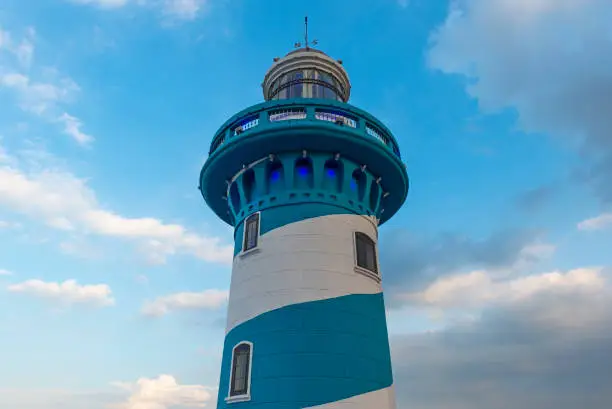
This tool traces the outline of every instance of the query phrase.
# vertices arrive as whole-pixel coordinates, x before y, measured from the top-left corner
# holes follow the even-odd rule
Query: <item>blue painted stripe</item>
[[[253,342],[251,401],[238,404],[240,408],[275,409],[295,409],[334,402],[392,386],[392,373],[383,295],[379,294],[353,295],[292,305],[265,313],[238,326],[228,333],[225,340],[217,408],[222,409],[232,405],[225,402],[228,392],[232,348],[241,341]]]
[[[366,212],[360,213],[345,207],[332,205],[323,203],[312,203],[306,202],[269,208],[261,211],[260,224],[260,236],[277,228],[293,223],[312,218],[330,215],[345,214],[360,214],[365,215]],[[244,223],[242,223],[235,229],[234,238],[235,242],[234,251],[234,257],[242,251],[244,228]]]

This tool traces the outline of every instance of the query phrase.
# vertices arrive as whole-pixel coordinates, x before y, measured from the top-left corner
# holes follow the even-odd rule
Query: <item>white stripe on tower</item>
[[[247,321],[263,313],[289,305],[332,298],[354,294],[376,294],[382,291],[379,281],[355,271],[355,255],[354,232],[366,233],[372,240],[377,241],[377,226],[374,217],[346,214],[316,217],[289,224],[273,230],[260,237],[257,251],[243,256],[239,254],[234,258],[230,294],[226,332]],[[260,217],[266,218],[265,210]]]
[[[310,409],[364,409],[387,408],[396,408],[396,404],[394,387],[393,385],[389,387],[364,394],[355,396],[342,400],[318,406],[310,407]]]

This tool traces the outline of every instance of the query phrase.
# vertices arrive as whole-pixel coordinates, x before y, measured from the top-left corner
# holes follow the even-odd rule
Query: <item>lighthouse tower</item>
[[[349,104],[351,85],[342,63],[315,49],[306,41],[284,57],[275,58],[262,83],[265,102],[249,107],[230,118],[214,135],[209,156],[200,174],[200,188],[205,201],[220,218],[234,227],[234,253],[229,303],[217,408],[297,409],[301,408],[342,409],[395,409],[391,362],[378,256],[378,227],[390,219],[404,203],[408,190],[408,178],[395,137],[377,118]]]

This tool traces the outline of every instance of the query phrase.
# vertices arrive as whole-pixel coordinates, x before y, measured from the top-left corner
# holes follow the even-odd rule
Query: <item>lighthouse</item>
[[[408,177],[396,139],[383,123],[367,112],[349,104],[351,85],[343,63],[312,47],[307,38],[283,58],[275,58],[262,83],[264,102],[247,108],[227,120],[213,136],[208,157],[200,173],[200,190],[206,202],[216,215],[234,228],[234,255],[217,408],[255,409],[395,409],[392,371],[378,251],[378,229],[400,209],[408,194]]]

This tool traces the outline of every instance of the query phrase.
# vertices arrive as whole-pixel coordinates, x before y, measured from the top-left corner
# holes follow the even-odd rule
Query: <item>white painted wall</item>
[[[309,408],[316,409],[395,409],[396,405],[394,388],[393,384],[391,387],[356,396],[343,400],[323,405],[315,406]]]
[[[374,294],[382,291],[380,283],[373,279],[355,271],[354,231],[359,231],[367,234],[377,243],[377,227],[373,217],[354,215],[330,215],[300,221],[271,231],[261,236],[257,251],[234,257],[226,332],[240,324],[263,313],[288,305],[354,294]]]

